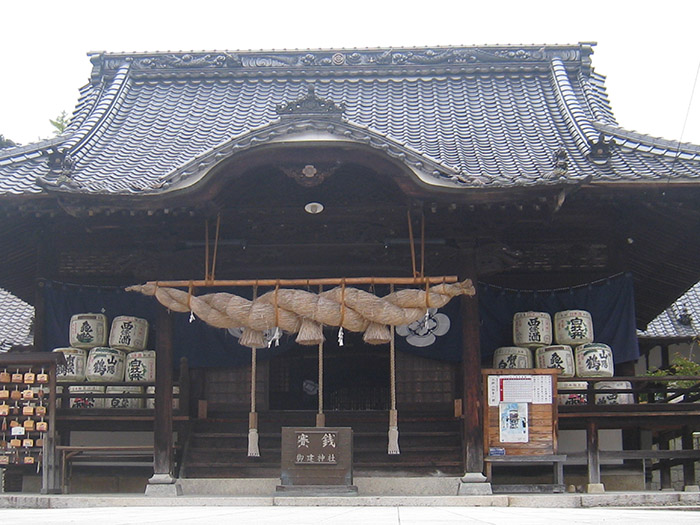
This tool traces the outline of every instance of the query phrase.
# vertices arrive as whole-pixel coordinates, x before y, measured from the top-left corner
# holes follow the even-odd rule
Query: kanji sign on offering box
[[[337,451],[338,436],[336,431],[317,431],[299,431],[295,432],[296,438],[296,449],[295,464],[336,464],[337,460],[336,449]]]
[[[339,487],[352,488],[352,429],[347,427],[282,427],[281,485],[277,490],[289,490],[293,487]]]

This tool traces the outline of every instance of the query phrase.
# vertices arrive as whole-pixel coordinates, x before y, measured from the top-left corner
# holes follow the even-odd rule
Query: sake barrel
[[[595,395],[595,403],[601,405],[624,404],[634,404],[634,396],[631,392],[623,393],[605,392],[606,390],[619,389],[631,389],[631,383],[628,381],[601,381],[594,384],[594,389],[600,392]]]
[[[594,342],[594,336],[592,318],[589,312],[582,310],[567,310],[555,313],[554,324],[554,330],[556,343],[562,345],[577,345]]]
[[[128,382],[155,382],[155,375],[156,353],[155,351],[144,350],[146,351],[129,352],[126,357],[125,378],[124,380]]]
[[[106,398],[105,407],[108,408],[114,408],[137,409],[144,407],[144,398],[128,397],[122,397]],[[105,392],[107,394],[144,394],[144,388],[140,386],[134,386],[128,385],[126,386],[107,386]]]
[[[588,385],[586,381],[560,381],[557,386],[558,392],[557,397],[558,405],[585,405],[587,402],[587,394],[582,392],[575,392],[567,393],[561,391],[566,389],[577,390],[586,390]]]
[[[533,359],[531,349],[513,346],[508,347],[500,347],[494,352],[493,363],[493,368],[504,369],[512,369],[533,368]]]
[[[558,368],[562,370],[560,377],[573,377],[575,374],[574,356],[571,347],[567,345],[556,345],[537,348],[536,353],[536,360],[537,368]]]
[[[69,338],[71,347],[89,349],[95,347],[106,345],[108,333],[107,318],[104,314],[86,313],[73,315],[70,322]]]
[[[52,351],[63,353],[65,360],[65,364],[61,364],[57,366],[56,377],[57,381],[64,382],[80,382],[85,380],[86,372],[86,363],[88,352],[86,349],[68,347],[64,348],[57,348]]]
[[[515,313],[513,319],[513,341],[515,346],[522,347],[536,347],[552,345],[552,325],[551,316],[545,312],[537,312],[530,311]]]
[[[88,356],[87,363],[86,380],[93,382],[120,382],[124,381],[125,360],[125,354],[122,350],[106,347],[97,347],[90,350]]]
[[[179,410],[179,395],[180,391],[179,386],[173,386],[173,399],[172,406],[173,410]],[[155,398],[146,398],[146,408],[153,409],[155,408]],[[155,386],[148,386],[145,393],[154,395],[156,390],[155,391]]]
[[[575,351],[576,371],[576,375],[580,377],[612,377],[614,373],[613,355],[612,350],[608,345],[601,343],[587,343],[576,347]]]
[[[148,336],[148,323],[145,319],[129,316],[118,316],[113,319],[110,332],[109,343],[110,347],[124,350],[128,352],[144,350],[146,348]]]
[[[93,385],[76,385],[68,387],[71,398],[70,399],[70,408],[104,408],[104,398],[95,398],[89,394],[105,394],[105,386]]]

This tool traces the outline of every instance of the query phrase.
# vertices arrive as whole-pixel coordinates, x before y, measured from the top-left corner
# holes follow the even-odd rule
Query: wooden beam
[[[230,280],[192,280],[150,281],[146,284],[155,285],[163,287],[187,287],[192,286],[197,288],[204,287],[268,286],[301,286],[326,285],[335,286],[344,284],[349,285],[362,285],[366,284],[383,285],[391,284],[402,285],[421,285],[430,284],[435,285],[445,283],[450,284],[458,281],[457,276],[439,276],[435,277],[412,277],[408,278],[392,277],[360,277],[338,278],[294,279],[252,279]]]

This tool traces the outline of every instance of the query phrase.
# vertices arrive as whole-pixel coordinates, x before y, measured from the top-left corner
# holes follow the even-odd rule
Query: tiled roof
[[[0,195],[38,194],[44,191],[115,194],[148,194],[174,190],[198,181],[214,164],[239,151],[309,131],[377,148],[406,163],[425,183],[458,189],[505,188],[582,182],[673,181],[700,182],[700,147],[654,138],[624,130],[615,123],[602,78],[590,68],[590,44],[554,46],[313,51],[116,54],[94,55],[92,81],[83,90],[68,130],[57,139],[0,153]],[[279,113],[278,106],[314,99],[343,108],[343,115],[323,115],[300,112]]]
[[[638,336],[645,338],[692,338],[700,335],[700,281],[691,288],[675,302],[652,321],[649,324],[646,331],[639,331]]]
[[[24,346],[33,344],[32,326],[34,315],[34,308],[5,290],[0,289],[0,352],[6,352],[16,345],[22,345]]]

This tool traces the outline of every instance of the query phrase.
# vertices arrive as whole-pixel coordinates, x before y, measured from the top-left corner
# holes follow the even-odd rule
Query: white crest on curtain
[[[408,325],[397,326],[396,333],[403,337],[406,337],[406,341],[413,346],[420,347],[424,347],[432,345],[437,339],[437,337],[444,335],[449,331],[451,323],[449,317],[442,313],[437,313],[437,309],[429,308],[426,316],[417,321]]]

